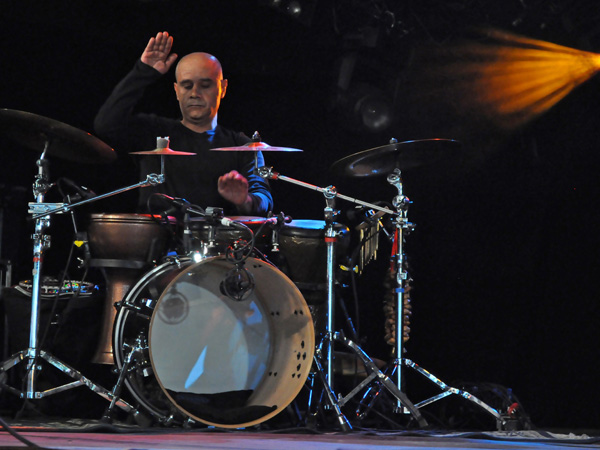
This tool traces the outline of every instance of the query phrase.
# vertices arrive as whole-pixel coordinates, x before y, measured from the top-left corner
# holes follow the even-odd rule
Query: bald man
[[[171,196],[184,198],[201,207],[215,206],[224,208],[226,214],[263,215],[272,210],[273,202],[268,183],[253,172],[255,155],[251,152],[211,152],[211,148],[241,146],[251,140],[243,133],[235,132],[219,125],[217,120],[219,107],[227,91],[227,81],[223,76],[223,70],[218,59],[207,53],[192,53],[181,58],[176,67],[174,89],[181,113],[181,119],[172,119],[153,114],[134,112],[146,88],[157,81],[170,70],[178,57],[172,50],[173,38],[166,32],[161,32],[151,38],[133,69],[115,88],[96,116],[94,127],[98,135],[119,152],[150,150],[156,147],[156,138],[166,136],[170,137],[170,147],[175,150],[195,153],[195,156],[170,156],[165,158],[165,183],[155,187],[141,189],[138,209],[144,211],[149,196],[154,192],[161,192]],[[147,174],[160,172],[160,158],[155,156],[140,157],[140,176],[144,179]],[[258,159],[259,165],[264,164],[263,154],[259,152]]]

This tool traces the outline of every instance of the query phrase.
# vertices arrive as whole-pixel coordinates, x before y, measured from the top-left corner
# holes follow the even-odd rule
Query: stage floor
[[[600,432],[594,432],[507,431],[450,431],[414,430],[408,431],[356,430],[348,433],[334,432],[318,432],[301,428],[274,431],[244,430],[224,430],[209,428],[198,429],[174,428],[145,428],[127,425],[120,426],[105,424],[95,421],[74,419],[51,422],[22,421],[9,423],[13,435],[4,429],[0,432],[0,449],[33,447],[37,446],[45,449],[110,450],[150,450],[154,449],[167,450],[210,449],[262,450],[303,449],[309,448],[313,450],[402,449],[535,449],[600,448]]]

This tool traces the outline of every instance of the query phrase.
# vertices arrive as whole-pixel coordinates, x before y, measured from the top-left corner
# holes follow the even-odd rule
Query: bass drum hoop
[[[250,408],[256,403],[272,407],[259,415],[232,421],[215,419],[209,414],[208,418],[180,404],[163,384],[161,372],[161,359],[165,357],[153,351],[159,344],[152,343],[158,312],[167,301],[165,297],[181,279],[193,275],[196,271],[213,267],[219,271],[226,259],[221,256],[206,259],[194,264],[187,258],[170,260],[146,273],[127,294],[115,322],[114,340],[115,348],[115,363],[120,370],[125,363],[126,355],[124,348],[126,328],[131,315],[140,315],[139,309],[146,309],[146,316],[150,315],[145,331],[147,354],[152,365],[151,383],[152,399],[148,394],[146,386],[129,377],[125,377],[125,385],[133,396],[147,411],[161,422],[168,423],[191,418],[206,425],[224,428],[241,428],[258,424],[276,415],[294,400],[306,382],[314,357],[315,337],[310,311],[302,295],[291,280],[269,263],[253,258],[247,258],[245,266],[256,279],[256,295],[252,293],[253,302],[257,303],[268,323],[269,354],[266,371],[247,402]],[[148,300],[142,296],[155,280],[161,292],[158,302],[154,296]],[[191,340],[196,336],[184,336]],[[179,370],[177,366],[168,370]],[[230,262],[226,267],[234,267]],[[145,304],[152,301],[152,305]]]

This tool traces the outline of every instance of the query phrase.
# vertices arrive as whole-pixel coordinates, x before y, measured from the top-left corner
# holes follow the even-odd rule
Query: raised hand
[[[167,73],[170,68],[177,58],[177,54],[170,52],[173,44],[173,37],[169,36],[168,32],[159,32],[155,37],[151,37],[141,56],[141,61],[163,74]]]

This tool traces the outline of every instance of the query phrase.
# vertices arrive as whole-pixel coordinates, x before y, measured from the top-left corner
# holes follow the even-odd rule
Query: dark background
[[[595,1],[470,0],[344,1],[300,0],[304,9],[314,13],[297,18],[259,1],[110,0],[101,2],[4,2],[0,22],[0,107],[31,112],[92,132],[93,116],[116,83],[129,70],[151,36],[164,29],[175,37],[174,51],[181,55],[200,50],[218,55],[230,84],[218,122],[251,135],[257,129],[268,144],[303,149],[303,153],[269,153],[266,162],[282,174],[319,186],[337,185],[339,192],[367,201],[391,201],[396,192],[381,177],[346,181],[329,170],[333,162],[347,155],[386,144],[393,137],[401,141],[436,137],[458,139],[463,145],[447,164],[427,165],[404,172],[404,191],[413,201],[408,218],[418,225],[407,241],[413,281],[413,315],[407,356],[447,382],[497,383],[512,388],[537,427],[597,428],[600,424],[598,405],[598,287],[600,250],[598,200],[599,79],[588,80],[547,112],[515,130],[484,129],[420,90],[417,60],[424,48],[444,48],[476,27],[487,25],[582,50],[595,51],[600,47],[599,11]],[[15,262],[15,280],[30,278],[31,224],[25,221],[38,153],[4,137],[0,154],[3,217],[2,256]],[[339,59],[353,51],[359,55],[357,68],[351,75],[351,85],[365,83],[382,90],[393,103],[393,124],[383,131],[363,130],[349,115],[350,107],[336,104],[336,87],[340,79]],[[127,156],[110,165],[90,165],[51,157],[51,179],[64,175],[102,194],[138,181]],[[366,347],[372,355],[386,360],[390,349],[382,340],[381,294],[377,289],[388,250],[384,245],[380,260],[361,277],[360,319]],[[286,183],[273,181],[276,209],[299,219],[321,219],[324,203],[321,194]],[[54,219],[45,269],[51,275],[61,269],[73,235],[69,217]],[[179,113],[169,77],[147,93],[144,108],[175,116]],[[133,211],[131,193],[95,203],[80,212]],[[353,206],[338,200],[341,222],[350,222],[345,213]]]

